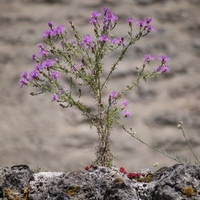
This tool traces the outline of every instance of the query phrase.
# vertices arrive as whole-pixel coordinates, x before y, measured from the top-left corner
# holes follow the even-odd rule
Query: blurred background
[[[63,110],[55,103],[51,103],[51,96],[47,94],[33,97],[29,93],[35,90],[28,88],[19,89],[19,81],[22,71],[31,71],[35,64],[32,60],[32,56],[37,50],[37,44],[42,42],[42,32],[48,28],[47,23],[53,21],[54,25],[63,24],[70,30],[69,22],[71,19],[82,35],[91,33],[93,29],[88,21],[92,11],[99,11],[106,6],[120,18],[116,30],[116,36],[124,36],[128,28],[125,20],[131,16],[135,22],[141,18],[152,17],[156,32],[149,35],[138,42],[131,48],[123,62],[119,66],[108,88],[108,93],[119,88],[132,80],[136,66],[141,67],[144,55],[149,53],[156,57],[164,54],[172,58],[168,63],[171,72],[142,84],[126,95],[130,103],[129,108],[132,114],[131,118],[123,121],[128,127],[132,127],[141,138],[160,149],[169,150],[193,160],[192,155],[180,131],[176,126],[179,121],[183,121],[185,131],[196,155],[200,158],[199,150],[200,146],[200,67],[200,0],[83,0],[0,0],[0,166],[10,166],[18,164],[27,164],[32,169],[39,167],[46,170],[57,171],[68,171],[89,165],[95,158],[94,150],[97,143],[97,136],[95,128],[91,129],[79,112],[73,109]],[[174,164],[175,162],[164,156],[159,154],[143,145],[115,125],[112,134],[112,144],[114,157],[114,164],[118,167],[123,166],[129,171],[139,170],[144,167],[154,170],[153,164],[158,162],[160,167]],[[107,59],[105,66],[110,66],[118,54],[116,53]],[[94,102],[88,98],[87,92],[84,97],[90,103],[91,107],[95,106]],[[72,35],[69,30],[69,38],[72,39]]]

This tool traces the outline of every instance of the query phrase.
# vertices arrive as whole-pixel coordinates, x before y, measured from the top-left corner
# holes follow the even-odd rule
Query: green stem
[[[117,120],[116,120],[118,124],[122,129],[133,137],[140,142],[145,145],[158,152],[159,153],[160,153],[175,161],[179,163],[181,163],[181,161],[175,157],[171,156],[172,155],[167,154],[163,151],[156,148],[152,145],[149,144],[137,136],[135,132],[131,130],[130,131],[125,128],[124,125],[123,125]]]
[[[132,37],[128,44],[122,51],[122,52],[115,63],[113,65],[110,71],[103,84],[102,83],[102,87],[104,87],[110,78],[111,75],[116,68],[116,67],[121,60],[122,62],[123,57],[124,59],[125,54],[130,46],[133,44],[143,36],[141,35],[143,34],[139,33],[133,38]]]
[[[200,162],[193,150],[187,138],[184,130],[182,126],[182,122],[179,122],[178,127],[182,132],[183,135],[185,140],[191,151],[194,157],[199,164],[200,164]]]

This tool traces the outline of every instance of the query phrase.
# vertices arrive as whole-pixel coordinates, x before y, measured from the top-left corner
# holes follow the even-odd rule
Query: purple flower
[[[51,29],[47,30],[44,31],[43,35],[43,39],[48,39],[52,37],[55,37],[56,35],[60,35],[64,33],[65,29],[66,29],[65,26],[61,25],[56,26],[55,29],[52,28],[53,24],[54,23],[50,22],[48,24]]]
[[[110,42],[110,38],[106,35],[103,35],[99,37],[99,41],[104,42]]]
[[[149,24],[152,20],[152,18],[148,17],[146,19],[146,24]]]
[[[118,20],[118,16],[117,16],[113,13],[106,7],[104,9],[103,7],[104,13],[103,24],[107,26],[107,25],[111,23],[111,22],[114,23]]]
[[[55,92],[52,96],[52,102],[57,100],[58,98],[57,94]]]
[[[162,73],[169,72],[170,71],[168,66],[166,65],[162,65],[158,67],[155,67],[155,71],[159,72],[157,73]]]
[[[63,34],[66,28],[64,28],[66,27],[62,25],[58,25],[58,27],[57,25],[53,31],[54,36]]]
[[[102,15],[100,14],[102,13],[99,13],[95,11],[93,12],[92,13],[90,18],[90,22],[89,20],[90,24],[96,25],[98,22],[97,18]]]
[[[52,71],[50,75],[51,79],[56,80],[57,80],[58,77],[59,79],[60,75],[58,72],[54,71],[53,72]]]
[[[128,106],[128,101],[127,100],[123,100],[122,103],[125,107]]]
[[[161,56],[157,59],[161,60],[162,65],[163,64],[166,64],[167,61],[171,59],[170,58],[164,55]]]
[[[148,19],[147,17],[145,21],[142,19],[137,22],[136,21],[136,25],[140,27],[141,28],[145,27],[144,28],[144,30],[149,33],[150,32],[155,32],[155,28],[151,25],[150,24],[152,20],[152,18],[148,17]]]
[[[128,18],[126,22],[129,23],[130,27],[132,25],[133,21],[133,19],[132,18]]]
[[[112,91],[109,97],[112,99],[116,98],[118,96],[118,92],[114,91]]]
[[[64,91],[65,87],[63,85],[62,88],[58,90],[58,92],[60,95],[64,94]]]
[[[34,70],[29,73],[30,81],[31,81],[38,78],[40,74],[37,70],[34,69]]]
[[[44,48],[42,43],[39,43],[37,46],[38,48],[43,49]]]
[[[52,20],[51,22],[48,22],[48,25],[52,30],[53,24]]]
[[[82,46],[86,46],[87,49],[91,44],[93,41],[90,35],[86,34],[88,35],[85,35],[83,39],[81,44]]]
[[[25,85],[27,85],[27,80],[23,78],[21,79],[20,80],[20,88],[21,88]]]
[[[115,38],[112,40],[112,44],[119,44],[123,43],[122,38]]]
[[[153,60],[154,60],[154,56],[153,58],[150,54],[146,54],[143,60],[144,60],[144,62],[148,63]]]
[[[43,38],[42,36],[43,39],[47,39],[51,38],[54,34],[52,30],[50,28],[49,30],[45,30],[43,34]]]
[[[21,77],[19,84],[20,82],[20,88],[22,88],[25,84],[26,86],[29,79],[28,78],[28,73],[26,71],[21,74],[22,79]]]
[[[46,57],[48,54],[48,50],[47,52],[46,47],[45,45],[44,47],[42,43],[39,43],[38,46],[38,53],[41,55]]]
[[[151,25],[147,25],[149,26],[145,27],[145,30],[148,32],[155,32],[156,31],[154,27]]]
[[[116,99],[118,95],[118,92],[114,91],[112,91],[110,95],[109,96],[109,97],[111,100],[112,105],[116,105],[117,103]]]
[[[32,57],[33,60],[36,60],[36,54],[33,54]]]
[[[76,41],[72,41],[71,43],[74,47],[76,45]]]
[[[55,60],[51,59],[47,59],[43,61],[42,66],[43,68],[48,69],[50,67],[54,66],[55,62]]]
[[[140,19],[142,20],[138,20],[140,21],[136,22],[136,25],[140,27],[141,29],[145,24],[144,20]]]
[[[35,70],[39,71],[39,70],[43,69],[43,68],[42,64],[38,63],[35,65]]]
[[[131,115],[130,111],[126,110],[125,110],[123,115],[124,115],[125,118],[129,118]]]
[[[22,78],[27,79],[28,79],[28,73],[26,71],[22,73],[21,76]]]

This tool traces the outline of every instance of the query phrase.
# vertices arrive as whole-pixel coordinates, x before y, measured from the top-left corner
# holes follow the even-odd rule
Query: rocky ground
[[[0,168],[0,174],[1,178],[0,187],[0,200],[8,199],[39,200],[55,200],[59,199],[68,200],[117,200],[163,200],[184,200],[188,199],[192,200],[196,200],[200,198],[199,189],[199,178],[200,169],[199,165],[183,164],[177,164],[171,167],[164,167],[154,173],[152,173],[148,168],[139,172],[128,172],[123,168],[114,168],[116,167],[108,168],[104,167],[90,166],[84,170],[74,170],[68,173],[60,172],[41,172],[33,173],[27,165],[20,165],[9,168],[8,167]]]
[[[199,36],[200,26],[200,0],[125,0],[117,1],[111,0],[97,1],[91,0],[79,1],[61,0],[57,1],[51,0],[0,0],[0,95],[0,166],[10,166],[18,164],[27,164],[33,169],[37,167],[53,171],[67,171],[86,166],[94,160],[94,149],[96,145],[97,136],[95,129],[91,129],[81,116],[79,112],[72,109],[63,111],[57,104],[51,102],[51,97],[47,95],[33,97],[28,94],[33,90],[26,88],[20,89],[18,84],[20,76],[23,71],[30,71],[34,65],[31,56],[37,49],[37,44],[41,42],[41,36],[49,21],[69,27],[68,21],[72,20],[82,34],[90,33],[92,29],[88,22],[91,12],[107,6],[119,16],[118,35],[125,34],[127,29],[126,18],[131,16],[135,21],[149,16],[153,18],[153,24],[156,28],[156,32],[139,41],[129,53],[124,61],[119,67],[107,92],[122,86],[126,81],[130,82],[136,66],[141,66],[144,54],[150,53],[156,57],[165,54],[171,58],[169,64],[171,72],[155,80],[144,83],[126,96],[130,103],[129,107],[132,113],[131,119],[125,121],[126,125],[132,127],[140,137],[159,148],[170,149],[175,153],[180,154],[192,159],[192,156],[181,133],[176,127],[177,122],[182,120],[189,140],[194,150],[199,158],[199,145],[200,109],[199,105],[200,93],[200,66],[199,62],[200,50],[200,40]],[[116,166],[124,166],[130,171],[148,167],[153,169],[153,164],[157,162],[162,166],[174,164],[173,161],[144,146],[118,128],[114,127],[112,137],[112,143]],[[107,60],[106,66],[110,65],[115,57],[115,54]],[[84,95],[93,108],[94,102]]]

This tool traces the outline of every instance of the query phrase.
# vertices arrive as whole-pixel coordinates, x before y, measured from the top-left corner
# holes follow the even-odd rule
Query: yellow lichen
[[[149,175],[148,173],[146,177],[138,178],[137,180],[140,182],[148,183],[152,181],[153,177],[153,174],[149,173]]]
[[[187,196],[188,197],[194,196],[194,189],[192,187],[186,186],[183,190],[183,194]]]
[[[23,189],[23,193],[24,191],[23,196],[23,200],[27,200],[28,198],[28,192],[29,192],[27,187],[26,187],[24,188]]]
[[[68,196],[73,196],[77,194],[79,192],[80,188],[78,186],[74,185],[75,186],[69,186],[71,187],[67,188],[66,192]]]
[[[15,191],[9,188],[5,190],[5,196],[7,200],[19,200],[19,198],[17,194],[16,195]]]
[[[114,180],[113,182],[117,185],[122,186],[120,185],[124,184],[124,178],[123,177],[119,177],[115,179]]]
[[[23,188],[23,196],[21,199],[17,193],[19,192],[17,192],[13,189],[9,188],[5,190],[5,194],[6,200],[22,200],[20,199],[25,200],[29,199],[28,198],[28,188],[27,187]]]

